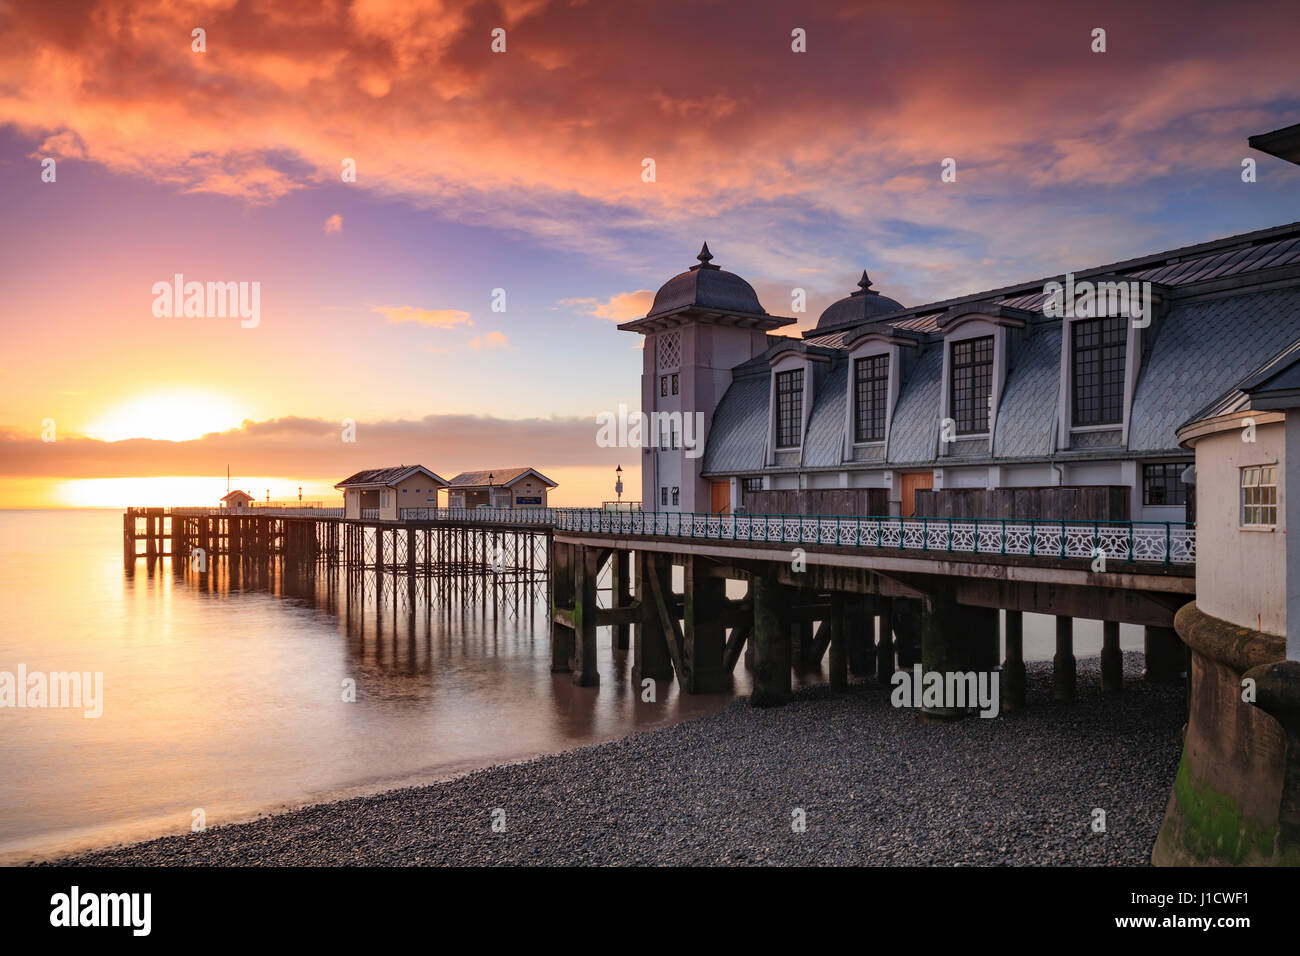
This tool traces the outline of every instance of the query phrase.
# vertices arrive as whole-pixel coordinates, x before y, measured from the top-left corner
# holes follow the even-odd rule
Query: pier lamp
[[[621,495],[623,491],[623,485],[621,477],[622,472],[621,465],[616,467],[616,478],[615,489],[618,500],[621,504]]]
[[[488,507],[490,508],[494,507],[494,500],[493,490],[494,474],[489,472],[488,481],[488,490],[489,496]]]

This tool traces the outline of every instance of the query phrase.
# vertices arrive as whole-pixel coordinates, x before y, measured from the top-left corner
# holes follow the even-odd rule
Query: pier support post
[[[630,565],[631,551],[615,550],[611,557],[612,604],[616,607],[627,607],[631,602],[631,580]],[[630,624],[617,624],[612,627],[613,639],[613,648],[619,650],[628,650],[629,646]]]
[[[1122,692],[1123,678],[1123,660],[1120,645],[1120,623],[1116,621],[1103,621],[1103,644],[1101,654],[1101,685],[1103,693],[1114,695]]]
[[[891,619],[898,667],[904,670],[909,670],[922,659],[921,634],[922,601],[914,599],[893,599]]]
[[[1146,626],[1144,632],[1145,667],[1143,677],[1147,682],[1160,683],[1177,681],[1183,676],[1185,655],[1183,645],[1176,632],[1171,628]]]
[[[1000,668],[1000,659],[999,613],[997,608],[962,606],[961,611],[962,619],[966,624],[968,635],[966,653],[967,669],[979,672],[992,672]]]
[[[1023,616],[1021,611],[1008,609],[1005,613],[1005,656],[1000,679],[1002,711],[1010,711],[1024,709],[1026,701],[1026,671],[1023,653]]]
[[[848,686],[848,660],[844,605],[844,598],[840,593],[834,593],[831,598],[832,606],[830,618],[822,623],[823,628],[832,628],[829,640],[829,683],[832,692],[844,692]]]
[[[722,614],[725,603],[725,579],[711,576],[708,562],[696,556],[687,556],[684,572],[685,593],[684,610],[684,644],[682,658],[684,673],[679,678],[681,689],[689,693],[712,693],[723,689],[730,683],[723,667],[726,634]]]
[[[570,662],[574,652],[574,630],[555,619],[555,612],[575,606],[575,589],[574,546],[557,542],[552,544],[552,654],[551,673],[570,673],[572,669]]]
[[[599,685],[599,675],[596,664],[597,648],[597,585],[599,566],[599,554],[596,548],[578,547],[575,565],[576,569],[573,640],[574,655],[572,664],[573,682],[578,685],[594,687]]]
[[[1069,616],[1056,616],[1056,651],[1053,661],[1053,695],[1055,700],[1066,702],[1074,701],[1076,694],[1076,662],[1073,652],[1073,618]]]
[[[876,605],[876,618],[878,622],[879,638],[876,648],[876,676],[880,684],[890,685],[895,669],[895,646],[893,632],[894,601],[890,598],[880,598]]]
[[[754,683],[751,701],[754,706],[777,706],[787,703],[792,695],[791,661],[789,609],[790,601],[788,590],[778,582],[774,571],[766,570],[753,578],[753,609]]]
[[[633,659],[632,680],[639,686],[643,680],[670,681],[674,675],[666,636],[661,623],[652,591],[650,575],[659,575],[660,589],[667,594],[671,585],[671,566],[660,560],[655,552],[638,551],[635,559],[636,581],[636,595],[640,605],[640,615],[633,638]]]
[[[814,648],[815,644],[813,624],[813,620],[796,620],[791,623],[791,637],[793,648],[794,667],[802,674],[812,672],[819,669],[819,662],[815,657]]]
[[[856,597],[848,601],[845,613],[844,622],[847,633],[847,642],[850,674],[857,677],[868,677],[875,669],[874,628],[875,614],[870,597]]]
[[[965,610],[957,605],[951,587],[941,586],[923,599],[921,623],[921,649],[923,670],[926,674],[935,673],[943,675],[965,671],[965,658],[961,638],[963,631],[962,615]],[[947,721],[966,717],[966,709],[946,706],[923,706],[920,711],[922,719]]]

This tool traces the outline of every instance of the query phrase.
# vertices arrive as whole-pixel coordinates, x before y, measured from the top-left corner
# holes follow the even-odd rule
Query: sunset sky
[[[635,452],[595,447],[595,414],[639,402],[640,340],[615,324],[645,313],[653,289],[689,265],[706,239],[719,265],[749,279],[769,312],[790,316],[792,288],[809,292],[796,335],[868,270],[878,291],[911,305],[1300,219],[1300,169],[1248,149],[1247,136],[1300,122],[1300,10],[1292,3],[1075,3],[1049,14],[1038,4],[595,2],[0,2],[0,507],[209,503],[225,491],[225,465],[256,497],[332,496],[331,484],[358,468],[420,462],[447,477],[463,469],[534,465],[561,483],[553,502],[585,505],[611,496],[614,465],[623,464],[628,489],[638,489]],[[188,280],[261,283],[260,320],[155,316],[153,286],[179,272]],[[1241,161],[1258,160],[1258,182],[1242,183]],[[957,160],[957,182],[940,181],[944,158]],[[357,422],[356,444],[340,441],[342,420]],[[1106,29],[1106,53],[1090,51],[1095,27]],[[793,29],[806,30],[807,53],[791,51]],[[505,29],[506,52],[491,51],[495,28]],[[644,158],[655,159],[656,182],[642,181]],[[43,159],[55,159],[56,181],[42,181]],[[493,289],[505,289],[506,311],[492,311]],[[205,30],[206,52],[192,50],[194,28]],[[355,160],[356,182],[340,179],[347,159]]]

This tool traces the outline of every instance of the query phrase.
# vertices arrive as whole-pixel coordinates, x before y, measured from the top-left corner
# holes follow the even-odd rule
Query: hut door
[[[711,482],[711,514],[726,514],[730,512],[730,481]]]
[[[920,489],[933,489],[933,472],[904,472],[901,476],[902,483],[901,498],[901,516],[910,517],[915,514],[915,492]]]

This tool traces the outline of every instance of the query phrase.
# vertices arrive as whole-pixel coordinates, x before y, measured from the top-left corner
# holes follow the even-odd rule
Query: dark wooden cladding
[[[884,488],[846,489],[769,490],[746,492],[744,496],[745,507],[748,512],[754,514],[820,515],[889,515],[888,490]]]
[[[1097,521],[1129,521],[1129,489],[1124,486],[1050,486],[1038,487],[983,489],[977,488],[963,488],[915,491],[916,517],[959,518],[988,518]]]

